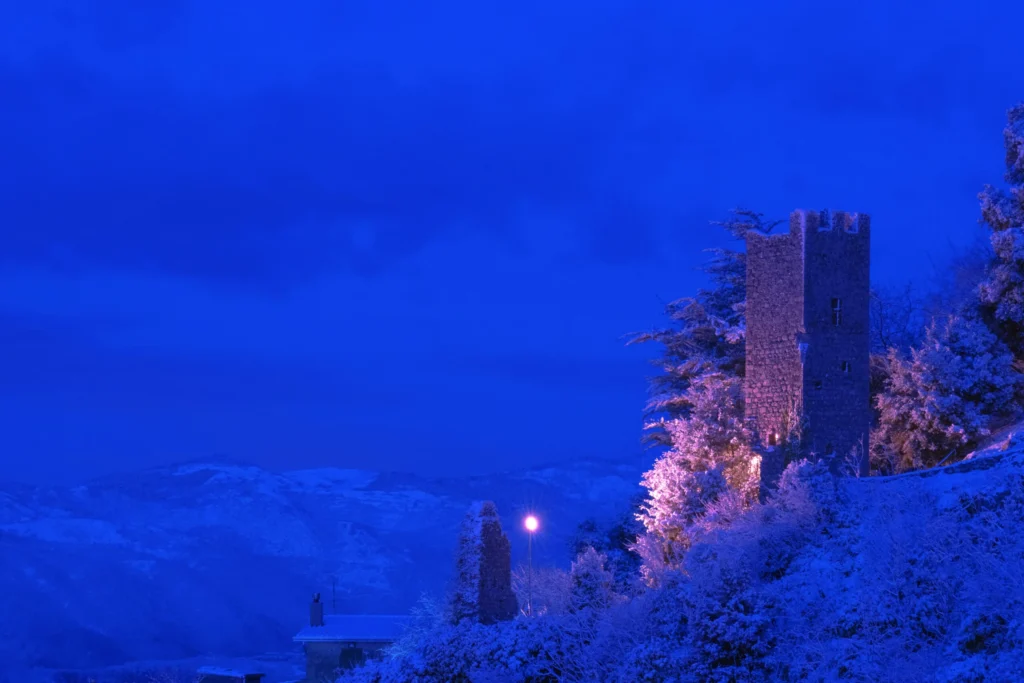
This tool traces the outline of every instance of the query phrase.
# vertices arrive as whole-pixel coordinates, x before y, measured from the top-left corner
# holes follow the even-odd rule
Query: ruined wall
[[[835,453],[837,472],[854,470],[866,476],[868,469],[867,447],[870,422],[869,318],[870,296],[870,220],[868,216],[838,212],[830,216],[827,212],[797,212],[798,220],[803,219],[805,231],[804,271],[805,275],[804,318],[807,346],[804,368],[804,433],[802,447],[807,455],[824,456]],[[835,325],[833,306],[837,299],[840,307],[840,323]]]

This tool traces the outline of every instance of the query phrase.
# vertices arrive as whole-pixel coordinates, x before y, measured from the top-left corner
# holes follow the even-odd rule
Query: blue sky
[[[1024,97],[1019,41],[1024,5],[896,2],[820,3],[469,2],[109,0],[87,3],[38,0],[0,6],[0,176],[0,355],[0,451],[7,455],[0,479],[67,481],[194,458],[226,456],[276,468],[331,465],[447,473],[479,472],[584,456],[637,459],[647,351],[623,347],[622,334],[660,324],[662,303],[695,290],[702,250],[722,241],[708,223],[740,204],[779,218],[798,206],[866,211],[873,215],[873,276],[877,282],[926,281],[954,251],[978,238],[976,192],[1001,178],[1004,111]]]

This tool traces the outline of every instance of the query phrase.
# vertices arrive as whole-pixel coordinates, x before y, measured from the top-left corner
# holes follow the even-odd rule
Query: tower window
[[[776,446],[778,440],[776,432],[771,432],[768,436],[768,444],[771,446]]]
[[[814,389],[817,390],[821,390],[823,386],[823,384],[822,380],[818,380],[814,381]]]
[[[832,321],[834,326],[840,326],[842,322],[842,300],[839,298],[831,298]]]
[[[825,455],[833,455],[834,453],[834,448],[832,443],[828,443],[825,448]]]
[[[845,360],[841,362],[841,371],[848,374],[851,370],[851,365],[849,361]]]

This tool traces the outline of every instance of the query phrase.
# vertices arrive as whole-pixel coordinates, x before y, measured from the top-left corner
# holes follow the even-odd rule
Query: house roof
[[[306,626],[292,640],[299,642],[327,641],[364,642],[393,642],[399,639],[410,622],[410,617],[395,615],[330,614],[324,616],[324,626]]]

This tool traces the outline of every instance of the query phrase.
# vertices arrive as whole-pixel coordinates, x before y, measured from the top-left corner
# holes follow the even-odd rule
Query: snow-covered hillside
[[[455,626],[439,621],[426,633],[416,633],[415,655],[393,658],[338,680],[354,683],[447,683],[452,680],[583,682],[606,681],[773,683],[781,681],[867,681],[969,683],[1024,680],[1024,494],[1024,433],[1018,425],[968,460],[943,468],[892,477],[834,479],[824,464],[795,463],[782,476],[778,491],[763,504],[745,505],[740,497],[726,494],[714,501],[685,529],[691,542],[677,567],[646,566],[657,584],[637,595],[615,596],[597,558],[570,583],[566,604],[582,605],[489,626],[465,622]]]
[[[196,463],[58,489],[0,487],[0,668],[27,663],[50,668],[103,666],[138,659],[175,659],[205,654],[246,655],[286,649],[306,617],[310,593],[320,591],[329,607],[336,598],[338,612],[406,611],[423,591],[441,591],[450,573],[458,523],[472,500],[486,498],[496,501],[513,545],[514,561],[523,559],[526,541],[518,522],[527,510],[538,513],[543,525],[533,547],[537,563],[566,563],[568,539],[584,517],[622,514],[638,487],[641,466],[579,461],[568,465],[501,475],[446,480],[338,469],[273,473],[258,468],[226,463]]]

